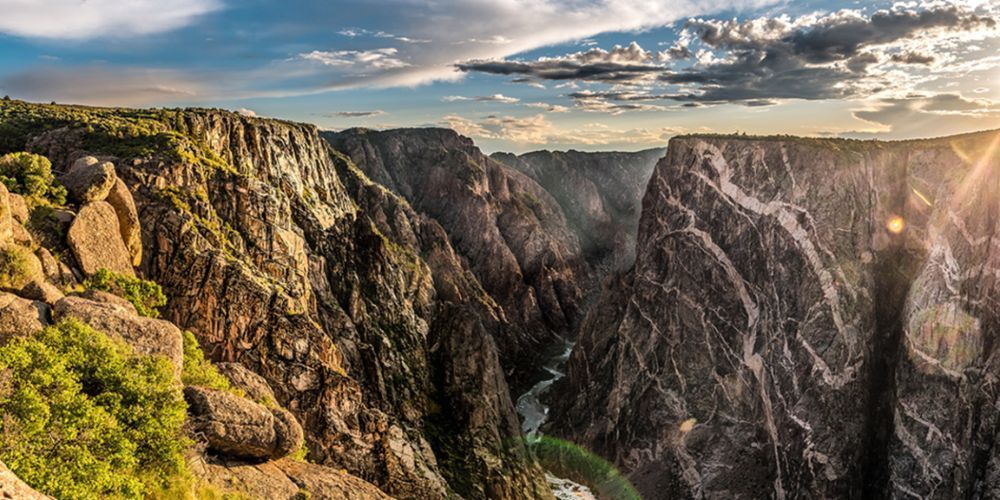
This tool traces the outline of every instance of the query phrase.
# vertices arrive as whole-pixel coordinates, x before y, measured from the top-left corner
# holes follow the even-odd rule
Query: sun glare
[[[886,228],[889,232],[894,234],[898,234],[902,233],[905,229],[906,224],[903,218],[899,216],[891,216],[886,223]]]

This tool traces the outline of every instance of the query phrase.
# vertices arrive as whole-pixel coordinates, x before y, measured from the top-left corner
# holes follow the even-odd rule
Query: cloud
[[[594,48],[560,57],[543,57],[533,61],[501,60],[473,60],[457,64],[456,67],[463,72],[478,72],[502,75],[524,75],[520,78],[551,80],[578,80],[602,82],[611,82],[634,81],[646,76],[661,72],[665,68],[651,63],[655,56],[634,42],[626,46],[616,45],[610,50]]]
[[[679,99],[706,102],[746,101],[788,98],[809,99],[827,99],[869,95],[898,83],[884,75],[872,74],[868,68],[881,60],[874,52],[917,38],[928,39],[935,35],[945,37],[957,32],[991,30],[996,26],[995,20],[951,6],[937,5],[921,11],[901,7],[876,12],[867,18],[855,11],[845,10],[825,16],[811,16],[793,21],[786,17],[753,19],[744,21],[694,20],[688,22],[685,27],[712,57],[689,68],[665,73],[659,78],[664,83],[697,88]],[[917,55],[903,56],[896,62],[929,63]]]
[[[398,58],[409,63],[406,67],[385,69],[357,74],[338,72],[339,67],[327,66],[330,71],[328,80],[316,87],[315,91],[365,87],[415,86],[435,81],[450,81],[462,78],[463,73],[454,66],[456,61],[489,61],[547,46],[580,40],[598,34],[613,31],[628,31],[665,26],[684,17],[722,11],[737,11],[777,2],[779,0],[717,0],[676,2],[637,0],[443,0],[432,2],[415,2],[411,0],[388,0],[380,5],[380,9],[393,14],[393,25],[406,32],[409,37],[431,41],[423,44],[407,44],[398,46]],[[484,21],[489,30],[484,34]]]
[[[257,117],[258,115],[256,112],[250,109],[246,108],[241,108],[237,110],[237,113],[242,116],[249,117]]]
[[[562,113],[569,112],[570,109],[568,107],[560,105],[547,103],[543,102],[533,102],[523,104],[527,107],[535,108],[539,108],[551,113]]]
[[[48,0],[42,1],[0,0],[0,32],[22,37],[31,37],[70,40],[78,40],[107,37],[122,37],[153,34],[173,30],[191,24],[199,17],[222,8],[219,0],[173,0],[166,2],[155,0]]]
[[[915,88],[918,77],[892,69],[890,64],[932,65],[938,58],[924,54],[934,53],[935,44],[948,45],[961,36],[995,37],[996,20],[952,5],[932,4],[921,10],[898,5],[889,10],[881,10],[866,16],[855,10],[844,10],[830,14],[816,14],[793,19],[787,16],[741,20],[689,19],[673,45],[660,53],[645,50],[636,42],[606,50],[595,48],[558,57],[543,57],[532,60],[501,59],[465,61],[456,65],[461,71],[518,76],[517,80],[531,82],[554,80],[567,83],[590,82],[615,84],[618,89],[633,87],[643,91],[627,92],[618,90],[600,95],[571,95],[584,110],[615,112],[656,109],[654,105],[633,103],[637,101],[674,100],[692,105],[737,102],[752,106],[769,105],[780,99],[833,99],[863,97],[893,89]],[[650,87],[669,91],[649,92]],[[982,69],[981,64],[964,70]],[[916,46],[929,50],[912,50]]]
[[[507,104],[514,104],[520,102],[520,99],[503,95],[503,94],[498,93],[493,95],[469,97],[453,95],[443,97],[442,101],[446,102],[467,101],[492,102],[499,102]]]
[[[40,101],[55,100],[61,102],[96,105],[141,106],[191,100],[201,97],[205,93],[206,83],[203,79],[176,71],[136,68],[109,68],[101,66],[82,67],[40,67],[13,74],[0,79],[0,92],[22,99]]]
[[[373,31],[361,28],[347,28],[336,32],[339,34],[351,38],[368,36],[376,38],[391,39],[400,41],[406,43],[430,43],[432,40],[412,38],[405,36],[401,36],[383,31]]]
[[[655,129],[636,128],[630,129],[613,129],[602,124],[590,124],[577,128],[562,129],[548,121],[542,113],[532,116],[520,118],[509,116],[492,116],[476,121],[456,115],[449,115],[442,118],[441,124],[459,133],[473,138],[505,141],[523,145],[569,144],[591,146],[624,145],[660,146],[665,145],[671,136],[685,132],[682,128],[663,127]]]
[[[369,111],[339,111],[325,114],[322,116],[333,117],[341,117],[352,118],[369,117],[380,116],[386,113],[382,110],[371,110]]]
[[[373,69],[380,70],[404,68],[411,65],[395,57],[399,51],[393,47],[368,50],[353,50],[323,51],[317,50],[297,55],[300,59],[319,62],[325,66],[344,67],[354,67],[362,69]]]
[[[888,98],[875,100],[866,107],[852,111],[854,117],[874,126],[872,130],[849,132],[840,135],[852,137],[878,137],[892,138],[942,136],[994,127],[1000,118],[1000,102],[984,99],[969,99],[959,94],[944,93],[933,95],[913,95],[900,98]]]
[[[934,56],[930,55],[921,54],[913,52],[904,52],[904,53],[891,54],[890,59],[893,62],[905,64],[915,64],[928,65],[934,62],[935,58]]]

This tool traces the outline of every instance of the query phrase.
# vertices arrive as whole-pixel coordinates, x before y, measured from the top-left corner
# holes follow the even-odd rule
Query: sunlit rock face
[[[565,379],[552,393],[557,394],[550,431],[581,443],[615,462],[648,498],[929,497],[997,496],[998,368],[994,345],[1000,295],[1000,173],[995,132],[947,139],[898,143],[820,140],[689,137],[674,139],[653,174],[643,201],[634,268],[611,281],[585,321]]]

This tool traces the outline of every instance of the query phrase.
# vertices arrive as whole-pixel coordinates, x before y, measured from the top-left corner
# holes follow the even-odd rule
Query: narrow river
[[[529,443],[540,438],[542,434],[540,429],[547,419],[549,408],[541,402],[542,395],[558,380],[564,376],[563,368],[570,355],[573,346],[573,342],[567,342],[559,353],[550,359],[543,368],[549,376],[538,382],[517,399],[516,410],[522,418],[522,429]],[[596,500],[596,496],[585,486],[570,480],[558,477],[546,471],[545,475],[555,497],[559,500]]]

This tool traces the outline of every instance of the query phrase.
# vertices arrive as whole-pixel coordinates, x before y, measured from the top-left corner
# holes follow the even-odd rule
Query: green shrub
[[[9,289],[20,290],[35,278],[41,271],[38,263],[26,248],[14,245],[9,245],[0,249],[0,288]]]
[[[183,357],[182,382],[186,385],[192,385],[201,386],[212,389],[234,392],[242,396],[242,392],[232,388],[228,379],[217,371],[215,367],[210,361],[206,360],[197,340],[190,331],[183,331]]]
[[[166,298],[160,286],[156,282],[119,274],[104,268],[102,268],[84,282],[84,287],[88,289],[100,290],[114,294],[126,299],[134,306],[140,315],[156,318],[160,316],[158,308],[166,304]]]
[[[23,480],[37,489],[58,498],[137,498],[187,473],[183,454],[189,444],[182,431],[186,408],[179,386],[174,383],[171,365],[165,358],[133,355],[129,347],[75,320],[65,320],[31,337],[15,338],[0,350],[0,459]]]
[[[3,182],[9,191],[35,199],[42,199],[59,205],[66,204],[66,188],[55,183],[55,179],[51,171],[51,162],[43,156],[25,152],[8,153],[0,158],[0,182]]]

